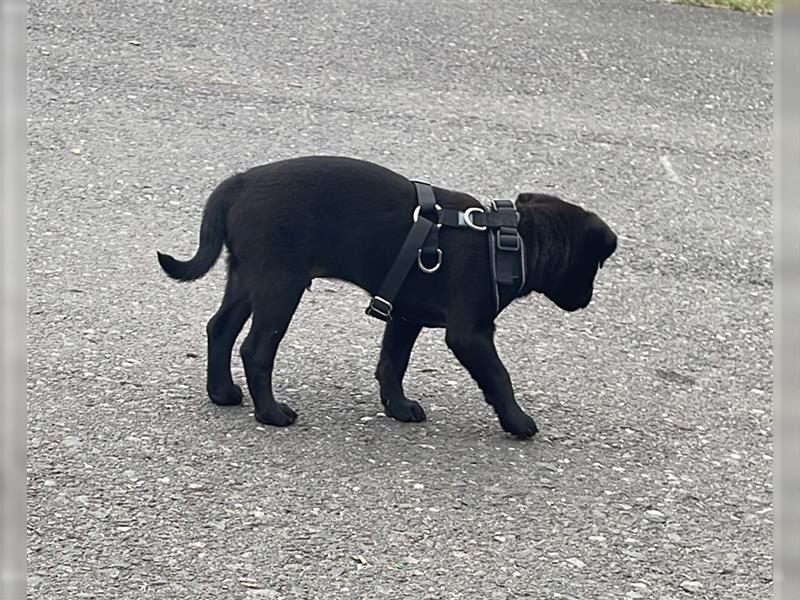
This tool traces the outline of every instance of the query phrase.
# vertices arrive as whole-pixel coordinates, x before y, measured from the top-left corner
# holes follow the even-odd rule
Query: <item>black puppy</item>
[[[414,185],[406,178],[378,165],[343,157],[303,157],[260,166],[228,178],[217,187],[207,201],[200,230],[199,250],[191,260],[181,262],[159,252],[159,264],[169,276],[183,281],[201,278],[214,264],[225,244],[229,252],[228,280],[222,304],[208,324],[207,391],[217,405],[240,405],[243,392],[232,382],[230,365],[233,343],[252,312],[252,326],[240,349],[257,421],[276,426],[289,426],[298,416],[288,405],[276,402],[272,387],[272,370],[277,349],[303,293],[314,277],[330,277],[351,282],[376,295],[412,224],[412,214],[417,204]],[[443,257],[441,268],[431,275],[413,267],[394,304],[394,317],[386,326],[376,374],[386,414],[401,421],[420,422],[426,418],[421,405],[405,396],[402,383],[414,342],[422,327],[446,327],[446,343],[481,388],[506,432],[528,438],[538,431],[535,422],[517,405],[509,375],[498,357],[493,340],[496,309],[486,234],[468,229],[442,229],[439,242]],[[517,297],[538,291],[569,312],[589,305],[598,268],[616,250],[616,236],[598,216],[557,198],[540,194],[520,194],[515,202],[519,217],[518,229],[526,250],[527,280]],[[434,187],[436,201],[444,207],[462,210],[482,205],[471,195]]]

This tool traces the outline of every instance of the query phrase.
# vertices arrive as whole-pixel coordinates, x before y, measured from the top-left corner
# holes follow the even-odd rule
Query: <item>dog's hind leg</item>
[[[235,268],[231,266],[228,273],[228,278],[222,303],[219,309],[209,321],[207,326],[208,346],[207,389],[209,397],[217,405],[237,405],[242,403],[242,392],[239,386],[234,384],[231,377],[231,355],[233,346],[244,324],[251,313],[251,306],[247,293]]]
[[[403,390],[402,383],[408,364],[413,346],[421,330],[421,325],[397,318],[388,323],[385,329],[380,356],[375,375],[379,382],[381,401],[387,415],[400,421],[409,422],[423,422],[426,418],[425,412],[417,402],[406,398]]]
[[[275,401],[272,386],[272,374],[276,352],[308,282],[308,273],[301,275],[267,271],[257,277],[261,285],[252,295],[253,317],[251,328],[241,347],[241,354],[244,365],[248,387],[254,403],[255,417],[261,423],[278,426],[288,426],[296,420],[297,415],[289,406]]]

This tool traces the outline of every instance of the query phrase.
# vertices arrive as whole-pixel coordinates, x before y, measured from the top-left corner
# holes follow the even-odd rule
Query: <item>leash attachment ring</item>
[[[436,250],[437,256],[437,262],[433,267],[429,268],[425,266],[422,260],[422,249],[419,249],[417,253],[417,262],[419,269],[423,272],[427,274],[431,274],[437,271],[440,267],[442,263],[442,257],[443,255],[441,249],[437,248]]]
[[[480,207],[470,207],[464,211],[463,216],[464,223],[470,228],[477,231],[487,231],[487,226],[476,225],[472,219],[472,214],[477,212],[485,214],[484,208]]]

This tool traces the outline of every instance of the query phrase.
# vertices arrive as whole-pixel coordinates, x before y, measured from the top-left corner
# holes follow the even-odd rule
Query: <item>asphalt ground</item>
[[[28,594],[30,598],[406,598],[410,599],[615,598],[770,598],[772,591],[772,59],[770,18],[648,1],[434,2],[106,2],[33,0],[28,18]],[[412,358],[405,389],[427,409],[427,423],[402,425],[381,415],[374,374],[382,323],[363,315],[367,295],[349,285],[318,280],[306,294],[278,354],[275,383],[279,396],[301,414],[295,426],[281,430],[257,425],[248,396],[243,407],[215,408],[205,395],[205,324],[222,298],[223,262],[202,281],[182,286],[166,278],[155,261],[156,249],[186,258],[194,252],[203,202],[218,181],[238,170],[290,156],[324,153],[359,157],[481,198],[510,197],[521,191],[548,191],[597,211],[621,236],[618,251],[599,274],[591,307],[568,315],[538,295],[515,303],[498,318],[497,344],[523,405],[542,430],[528,443],[505,435],[474,383],[446,349],[442,331],[424,331]],[[233,375],[243,383],[238,356]]]

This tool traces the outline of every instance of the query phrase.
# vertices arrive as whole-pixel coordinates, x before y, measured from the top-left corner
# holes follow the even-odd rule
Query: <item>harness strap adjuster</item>
[[[391,321],[391,314],[393,307],[392,303],[378,296],[374,296],[371,300],[365,312],[367,315],[375,317],[386,322]]]
[[[521,246],[520,237],[518,231],[514,228],[501,227],[496,234],[496,245],[499,250],[515,252],[519,251]]]

